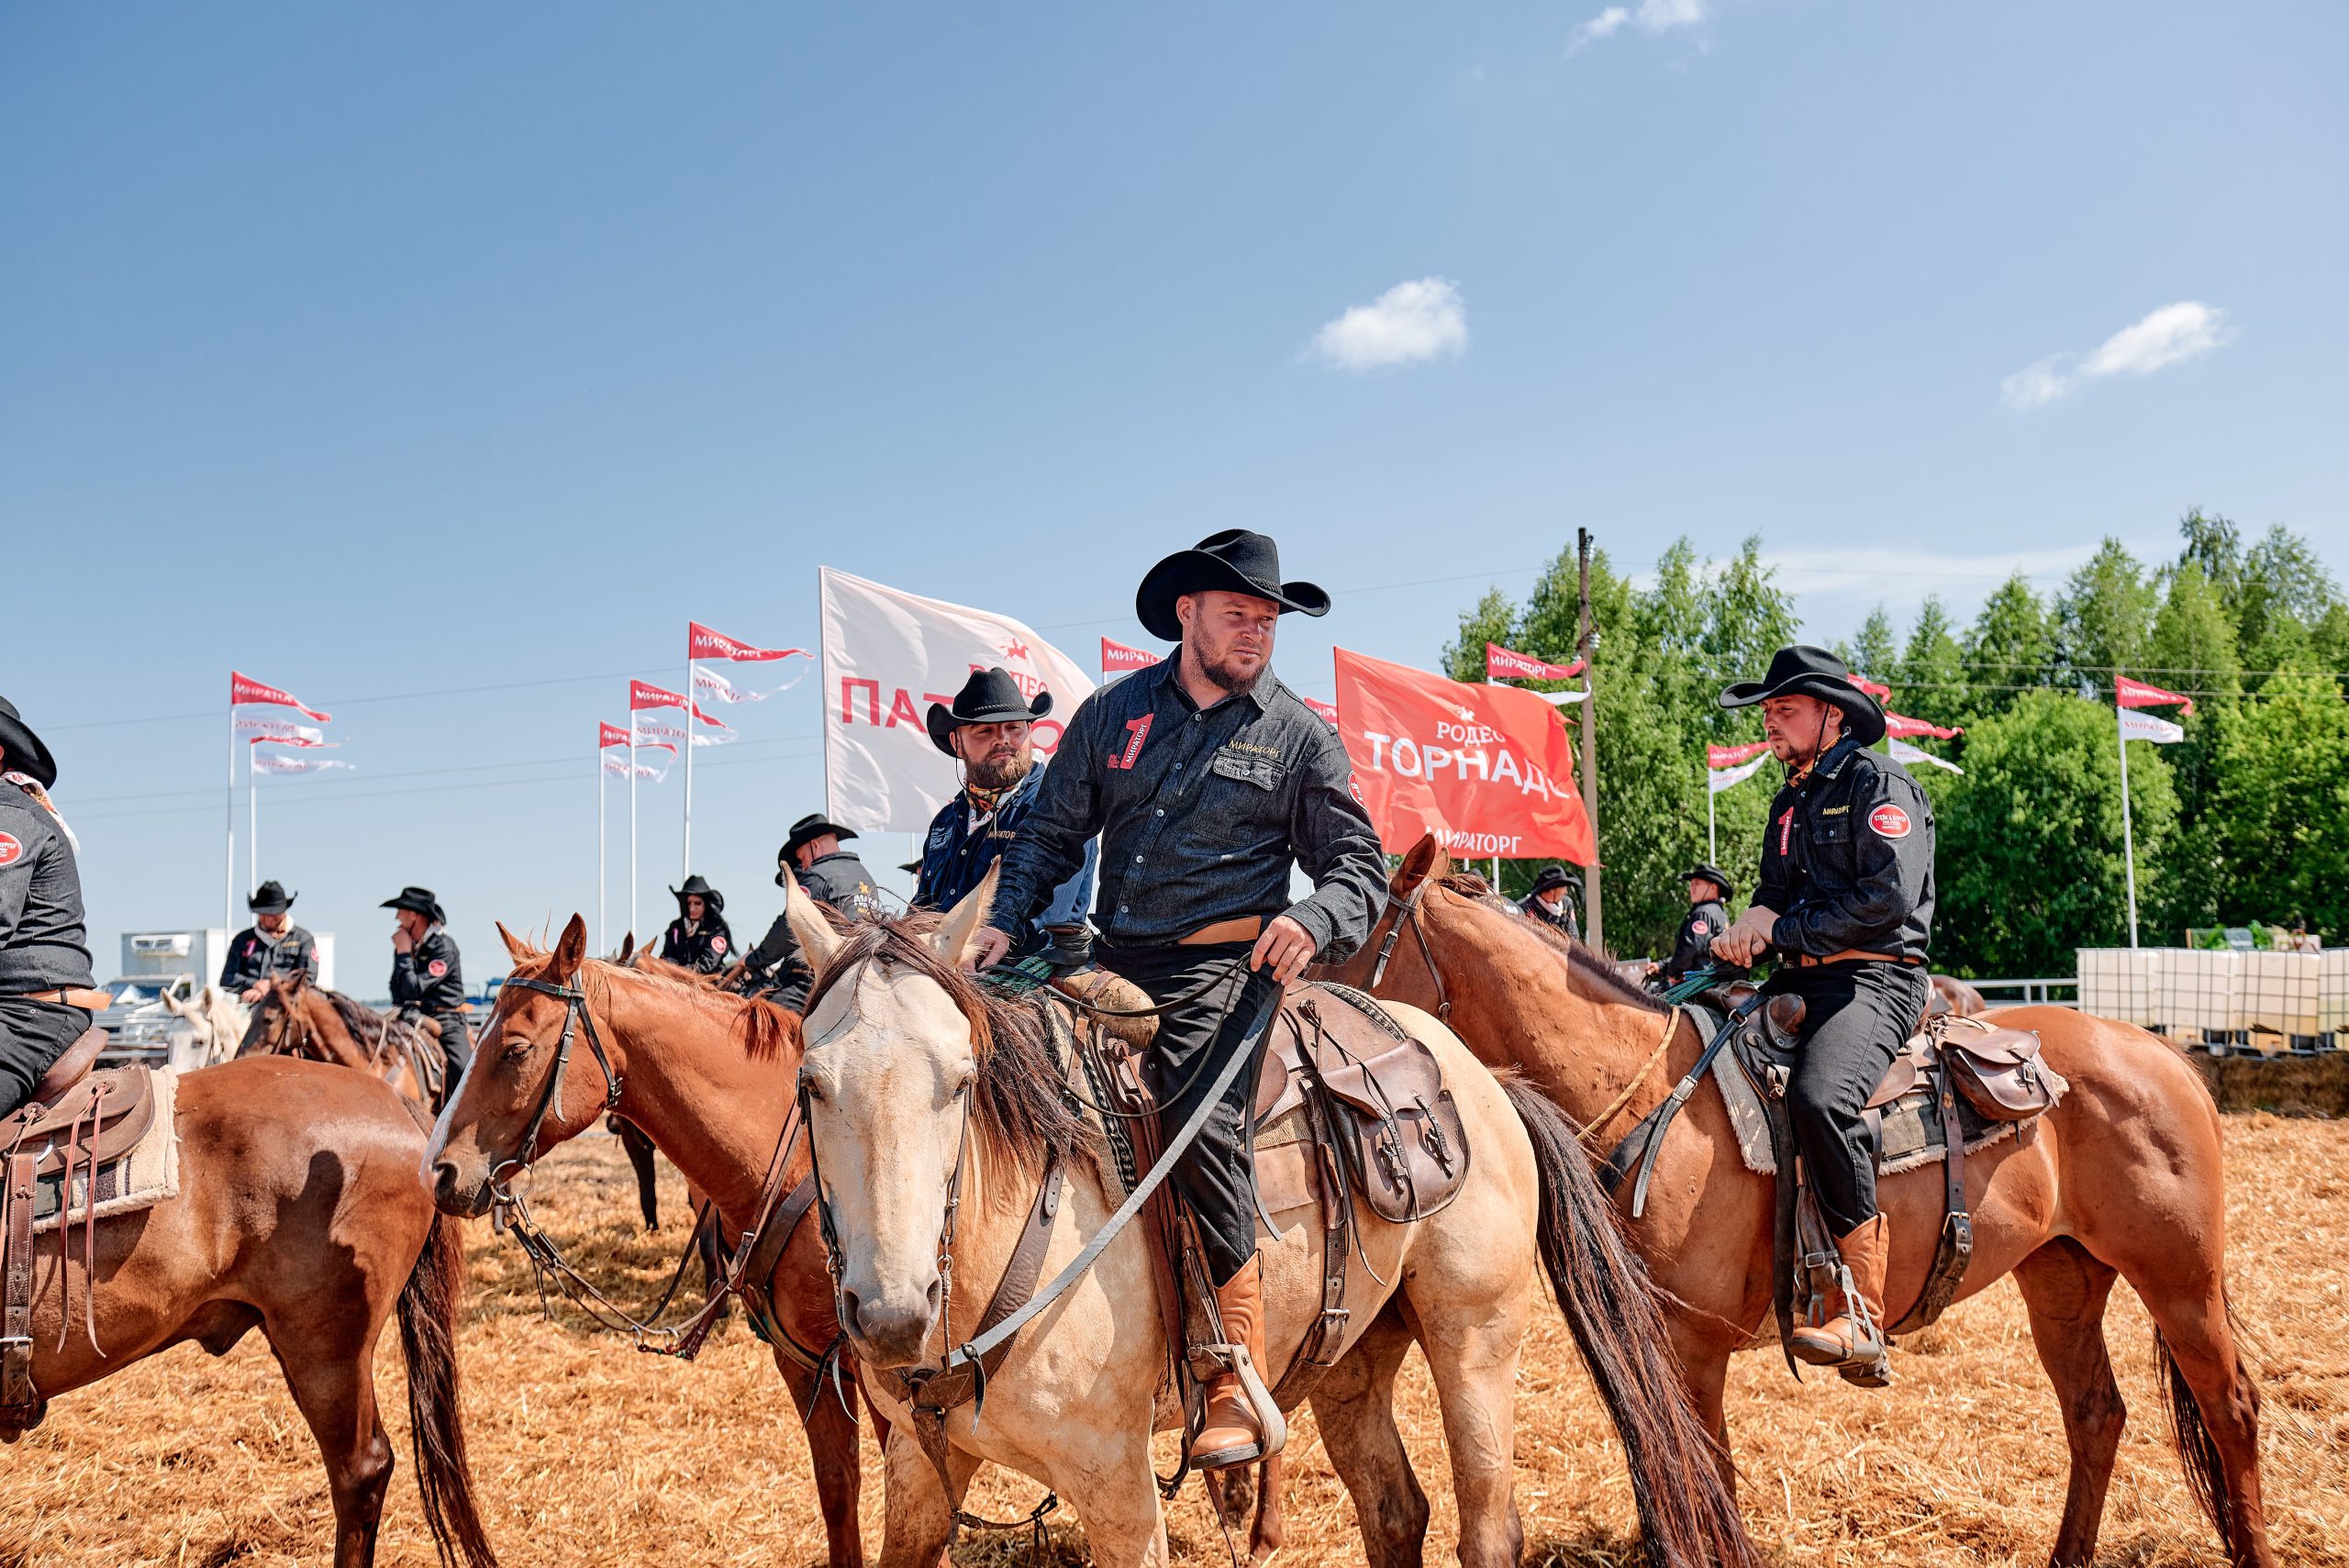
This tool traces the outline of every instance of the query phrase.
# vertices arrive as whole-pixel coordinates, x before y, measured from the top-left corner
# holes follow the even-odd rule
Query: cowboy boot
[[[1883,1300],[1887,1254],[1887,1222],[1880,1213],[1842,1238],[1837,1244],[1849,1283],[1849,1294],[1840,1288],[1830,1293],[1831,1316],[1821,1325],[1797,1327],[1790,1337],[1789,1347],[1797,1358],[1809,1364],[1842,1368],[1865,1374],[1887,1374]]]
[[[1203,1471],[1211,1471],[1255,1463],[1264,1454],[1264,1436],[1238,1372],[1225,1369],[1212,1376],[1205,1389],[1201,1428],[1189,1451],[1190,1463]],[[1262,1379],[1265,1357],[1261,1260],[1253,1255],[1230,1280],[1214,1290],[1226,1343],[1243,1347]]]

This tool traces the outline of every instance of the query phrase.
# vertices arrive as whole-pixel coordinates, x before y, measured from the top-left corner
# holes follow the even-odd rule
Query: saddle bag
[[[1344,1111],[1334,1118],[1355,1184],[1372,1211],[1391,1223],[1408,1223],[1433,1215],[1455,1197],[1467,1174],[1468,1147],[1460,1114],[1434,1057],[1422,1043],[1350,1006],[1331,1007],[1316,1001],[1302,1004],[1291,1018],[1292,1029],[1301,1020],[1318,1037],[1301,1051],[1322,1091]]]
[[[2049,1109],[2069,1087],[2067,1082],[2042,1059],[2040,1039],[2035,1032],[1998,1027],[1972,1018],[1947,1017],[1933,1020],[1932,1030],[1953,1084],[1969,1106],[1987,1122],[2025,1122]]]

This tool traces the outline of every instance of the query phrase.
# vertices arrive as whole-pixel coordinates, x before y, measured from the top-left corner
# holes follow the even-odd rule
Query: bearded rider
[[[218,981],[219,988],[233,993],[248,1005],[260,1002],[271,979],[302,971],[314,984],[319,976],[319,961],[313,934],[291,921],[290,909],[298,895],[286,893],[279,882],[270,879],[251,893],[247,903],[255,923],[232,940]]]
[[[1166,1005],[1149,1058],[1163,1133],[1172,1141],[1232,1052],[1255,1051],[1288,983],[1319,956],[1334,962],[1357,950],[1386,904],[1386,867],[1375,830],[1352,790],[1352,771],[1339,736],[1269,671],[1278,617],[1289,610],[1325,615],[1330,596],[1312,584],[1282,581],[1275,541],[1237,528],[1219,533],[1154,565],[1137,592],[1138,618],[1156,637],[1181,644],[1176,654],[1088,696],[1071,719],[1025,828],[1003,855],[997,895],[971,958],[977,968],[999,961],[1082,862],[1085,840],[1101,839],[1095,959]],[[1226,1342],[1242,1348],[1268,1386],[1278,1372],[1265,1365],[1264,1305],[1245,1120],[1253,1074],[1237,1073],[1171,1178],[1196,1221]],[[1264,1436],[1235,1370],[1212,1377],[1190,1462],[1208,1470],[1251,1463],[1264,1453]],[[1291,864],[1302,864],[1316,891],[1290,903]]]
[[[1008,672],[996,668],[974,671],[950,705],[932,703],[926,718],[932,743],[962,763],[964,788],[936,815],[926,837],[914,900],[917,906],[951,909],[983,881],[987,871],[1017,839],[1039,795],[1046,770],[1036,760],[1031,736],[1032,723],[1052,712],[1052,694],[1041,688],[1030,704]],[[1080,968],[1090,957],[1085,910],[1093,890],[1097,851],[1088,840],[1080,869],[1058,887],[1041,917],[1018,936],[1008,953],[1014,960],[1043,952],[1057,968]]]
[[[1788,773],[1769,810],[1756,889],[1746,911],[1712,944],[1717,956],[1747,966],[1775,948],[1779,960],[1765,991],[1799,996],[1807,1003],[1797,1064],[1787,1095],[1796,1136],[1823,1218],[1836,1240],[1844,1271],[1824,1307],[1825,1322],[1797,1327],[1789,1349],[1808,1363],[1837,1367],[1852,1383],[1878,1387],[1888,1382],[1884,1289],[1888,1244],[1875,1185],[1878,1140],[1865,1113],[1866,1102],[1926,1010],[1926,960],[1934,900],[1934,822],[1925,795],[1899,764],[1868,748],[1887,732],[1885,714],[1833,656],[1814,647],[1779,650],[1763,680],[1731,685],[1719,698],[1725,708],[1761,705],[1770,750]]]

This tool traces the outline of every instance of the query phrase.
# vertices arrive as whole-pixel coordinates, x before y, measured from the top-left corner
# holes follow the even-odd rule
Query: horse
[[[167,988],[161,998],[168,1012],[190,1024],[201,1057],[200,1065],[213,1065],[229,1059],[250,1027],[252,1012],[238,994],[218,986],[206,985],[184,1002]]]
[[[1971,1017],[1988,1012],[1988,1005],[1979,990],[1961,979],[1942,973],[1929,974],[1930,996],[1928,1017],[1946,1016]]]
[[[495,1191],[535,1160],[613,1113],[642,1131],[712,1203],[726,1235],[740,1239],[754,1226],[795,1095],[801,1053],[796,1015],[764,1002],[682,980],[653,967],[586,959],[584,921],[573,916],[551,951],[537,950],[500,926],[514,968],[480,1036],[473,1065],[441,1113],[424,1160],[441,1212],[464,1218],[487,1212]],[[763,1289],[781,1333],[772,1341],[775,1363],[806,1429],[832,1568],[861,1568],[859,1419],[852,1382],[819,1379],[817,1367],[837,1339],[830,1280],[818,1228],[803,1224],[791,1236]],[[534,986],[574,988],[584,1026],[574,1029],[573,1006]],[[781,1173],[796,1181],[807,1162],[799,1149]],[[575,1048],[578,1072],[556,1068]]]
[[[145,1208],[95,1219],[95,1255],[83,1262],[84,1222],[74,1220],[71,1248],[35,1248],[31,1374],[42,1399],[24,1426],[0,1427],[0,1440],[13,1441],[42,1418],[48,1402],[185,1340],[222,1356],[255,1327],[264,1334],[324,1459],[336,1520],[335,1568],[366,1568],[372,1562],[394,1457],[377,1407],[373,1364],[382,1329],[396,1309],[406,1371],[417,1485],[428,1525],[446,1562],[496,1568],[473,1495],[462,1409],[454,1329],[465,1278],[461,1224],[437,1214],[418,1174],[426,1132],[417,1110],[371,1077],[284,1056],[238,1060],[176,1078],[179,1193]],[[68,1311],[77,1286],[83,1297],[81,1323]]]
[[[300,970],[265,979],[265,990],[236,1053],[239,1059],[263,1054],[289,1055],[355,1069],[384,1081],[404,1097],[420,1106],[435,1103],[425,1073],[440,1062],[440,1046],[417,1026],[384,1017],[348,995],[318,987]]]
[[[839,1316],[872,1400],[889,1420],[885,1562],[927,1564],[950,1544],[965,1487],[985,1460],[1019,1470],[1074,1503],[1097,1563],[1163,1564],[1168,1543],[1150,1448],[1152,1430],[1180,1425],[1183,1412],[1161,1382],[1169,1359],[1148,1239],[1138,1229],[1104,1234],[1114,1207],[1089,1126],[1073,1108],[1056,1040],[1071,1036],[1063,1000],[1042,993],[1017,1002],[985,992],[961,966],[994,890],[991,877],[942,919],[871,920],[837,933],[796,887],[787,892],[786,917],[816,971],[800,1082],[823,1230],[832,1248]],[[1430,1016],[1404,1007],[1396,1021],[1437,1057],[1472,1150],[1455,1197],[1408,1225],[1362,1213],[1348,1271],[1345,1359],[1309,1394],[1322,1443],[1355,1503],[1369,1562],[1417,1563],[1429,1512],[1393,1419],[1393,1380],[1412,1341],[1421,1346],[1439,1393],[1458,1506],[1460,1561],[1472,1568],[1519,1562],[1524,1537],[1512,1496],[1514,1385],[1522,1337],[1546,1271],[1622,1440],[1652,1559],[1661,1564],[1755,1563],[1712,1444],[1681,1394],[1665,1350],[1660,1311],[1562,1117],[1534,1094],[1510,1090]],[[985,1399],[924,1416],[908,1396],[941,1341],[954,1345],[952,1282],[1005,1279],[1036,1213],[1045,1228],[1036,1273],[1098,1254],[1026,1328],[984,1380]],[[1286,1365],[1322,1308],[1322,1238],[1304,1225],[1264,1246],[1271,1365]]]
[[[2238,1351],[2225,1276],[2222,1152],[2216,1108],[2199,1075],[2173,1048],[2142,1029],[2059,1006],[2025,1006],[1989,1014],[1999,1025],[2038,1032],[2045,1060],[2069,1081],[2070,1092],[2025,1135],[1967,1154],[1964,1169],[1975,1244],[1961,1298],[2012,1273],[2027,1307],[2035,1348],[2059,1398],[2072,1464],[2065,1510],[2050,1561],[2057,1568],[2091,1562],[2126,1411],[2109,1359],[2102,1320],[2114,1279],[2126,1278],[2150,1311],[2176,1445],[2193,1492],[2237,1568],[2273,1568],[2258,1467],[2259,1390]],[[1522,918],[1474,875],[1455,875],[1431,835],[1407,852],[1390,880],[1390,904],[1363,951],[1321,973],[1444,1016],[1485,1062],[1520,1071],[1582,1126],[1584,1141],[1604,1152],[1657,1106],[1707,1045],[1690,1018],[1620,979],[1598,953]],[[1690,1098],[1664,1140],[1643,1216],[1631,1231],[1670,1303],[1671,1336],[1692,1395],[1728,1454],[1723,1388],[1730,1354],[1754,1344],[1772,1305],[1773,1178],[1745,1169],[1719,1093]],[[1942,1224],[1944,1173],[1936,1165],[1882,1179],[1879,1194],[1892,1238],[1887,1306],[1897,1311],[1919,1297]]]

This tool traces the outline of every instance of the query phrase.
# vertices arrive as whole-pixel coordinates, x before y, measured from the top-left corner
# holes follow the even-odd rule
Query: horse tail
[[[408,1405],[419,1496],[442,1568],[496,1568],[496,1557],[487,1539],[474,1497],[463,1429],[454,1339],[455,1318],[464,1279],[462,1228],[454,1218],[436,1215],[420,1255],[397,1300],[401,1340],[407,1371]]]
[[[1719,1563],[1724,1568],[1757,1568],[1762,1560],[1742,1522],[1720,1444],[1698,1417],[1669,1345],[1660,1297],[1623,1234],[1615,1210],[1600,1191],[1573,1129],[1562,1113],[1529,1084],[1504,1074],[1501,1084],[1531,1138],[1540,1177],[1539,1243],[1542,1263],[1582,1355],[1624,1449],[1635,1504],[1652,1561],[1667,1568]]]
[[[2155,1359],[2162,1376],[2164,1404],[2172,1440],[2192,1496],[2232,1554],[2238,1544],[2222,1457],[2201,1413],[2197,1397],[2158,1326],[2154,1331]],[[2241,1334],[2233,1303],[2221,1286],[2227,1325],[2240,1345]],[[2246,1366],[2243,1372],[2255,1407],[2257,1388]]]

